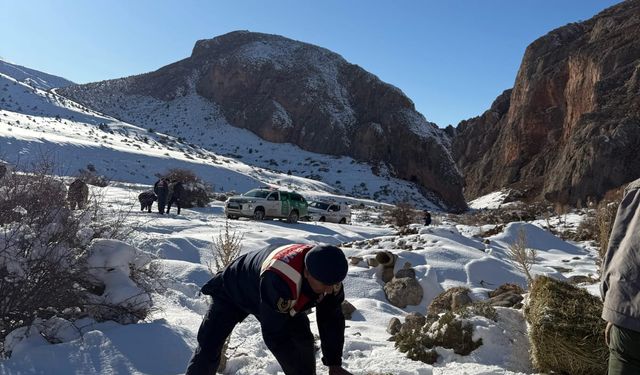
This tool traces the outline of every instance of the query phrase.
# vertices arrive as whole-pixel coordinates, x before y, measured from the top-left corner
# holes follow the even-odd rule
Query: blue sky
[[[0,0],[0,58],[80,83],[97,81],[148,72],[189,56],[196,40],[210,38],[235,30],[246,30],[276,34],[328,48],[399,88],[414,101],[416,107],[428,120],[444,126],[481,114],[503,90],[512,87],[526,46],[539,37],[559,26],[588,19],[620,0],[424,0],[420,1],[336,0],[299,1],[287,0],[257,1],[133,0],[88,1],[72,0]]]

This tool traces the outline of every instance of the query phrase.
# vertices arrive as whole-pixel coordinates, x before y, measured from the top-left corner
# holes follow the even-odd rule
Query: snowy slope
[[[35,87],[45,90],[73,85],[74,83],[66,79],[32,69],[17,65],[1,60],[0,61],[0,73],[4,74],[29,85]]]
[[[259,185],[272,184],[301,191],[309,197],[334,195],[385,201],[411,200],[417,205],[432,208],[437,206],[424,198],[413,184],[390,177],[384,167],[377,177],[372,172],[370,166],[346,157],[334,157],[307,152],[289,144],[276,144],[263,141],[251,132],[228,125],[212,106],[197,95],[188,95],[168,105],[149,97],[126,103],[128,116],[143,124],[143,128],[97,113],[52,92],[47,92],[20,82],[0,73],[0,156],[10,162],[28,163],[44,154],[64,161],[63,174],[72,175],[90,163],[101,173],[113,180],[150,184],[156,180],[155,175],[171,168],[189,168],[218,190],[243,192]],[[206,118],[215,137],[205,139],[194,123]],[[145,113],[160,113],[163,122],[144,123]]]

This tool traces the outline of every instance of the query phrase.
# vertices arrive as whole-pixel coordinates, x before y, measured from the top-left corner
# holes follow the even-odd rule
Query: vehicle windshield
[[[270,191],[266,190],[257,189],[253,189],[243,194],[243,196],[249,197],[266,198],[268,194],[269,196]]]
[[[322,210],[326,210],[329,206],[329,204],[321,202],[313,201],[309,203],[309,207],[317,208]]]

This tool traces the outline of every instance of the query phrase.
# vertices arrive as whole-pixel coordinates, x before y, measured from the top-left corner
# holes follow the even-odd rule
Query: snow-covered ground
[[[382,203],[408,199],[418,206],[433,209],[438,205],[424,198],[413,184],[392,178],[382,165],[375,175],[371,166],[346,158],[309,153],[294,146],[269,143],[244,130],[230,127],[208,102],[189,94],[167,105],[144,97],[133,103],[112,103],[122,106],[120,119],[102,115],[47,90],[47,77],[18,67],[26,76],[18,79],[9,75],[15,68],[0,70],[0,159],[25,167],[48,156],[60,165],[59,175],[72,176],[91,163],[99,173],[113,180],[109,187],[91,189],[102,197],[105,208],[123,212],[131,210],[128,220],[134,231],[130,245],[149,255],[157,255],[166,275],[166,292],[151,295],[155,310],[144,322],[128,325],[84,319],[75,322],[55,321],[59,343],[51,344],[33,330],[11,335],[4,348],[11,347],[11,357],[0,360],[0,374],[182,374],[196,342],[197,329],[208,306],[207,297],[199,295],[199,288],[211,277],[207,264],[213,258],[210,248],[215,237],[224,230],[223,202],[213,202],[207,208],[183,209],[181,216],[138,212],[137,195],[156,181],[156,174],[171,168],[189,168],[220,192],[241,192],[266,184],[298,190],[309,199],[320,196],[367,204],[368,211],[353,209],[353,225],[307,222],[289,224],[279,221],[230,221],[231,230],[243,235],[243,253],[277,242],[329,243],[341,246],[348,257],[370,258],[383,249],[398,255],[397,269],[409,261],[425,294],[420,304],[401,309],[390,304],[385,297],[380,269],[366,267],[365,261],[351,266],[345,283],[346,298],[358,309],[347,323],[343,365],[354,374],[506,374],[531,372],[528,356],[527,328],[520,310],[498,308],[498,322],[477,317],[471,318],[477,338],[483,338],[483,345],[468,356],[459,356],[448,349],[438,348],[439,360],[433,366],[410,360],[394,348],[386,329],[389,320],[415,311],[424,314],[432,299],[447,288],[463,285],[471,289],[474,300],[487,299],[487,292],[506,282],[525,285],[525,278],[507,258],[506,251],[521,229],[527,234],[528,246],[538,250],[538,260],[532,272],[562,279],[575,275],[596,275],[596,251],[583,244],[566,243],[545,230],[545,221],[512,223],[486,241],[477,235],[488,228],[456,224],[435,210],[434,225],[426,228],[418,226],[415,234],[400,236],[390,227],[365,219],[379,216]],[[257,320],[249,316],[232,334],[226,374],[278,374],[281,369],[263,342]],[[504,197],[497,193],[472,202],[475,209],[498,207]],[[158,111],[166,121],[145,123],[145,112]],[[575,214],[562,217],[565,226],[577,225],[583,216]],[[584,287],[597,295],[597,284]],[[326,368],[318,361],[319,374],[326,374]],[[553,225],[561,219],[550,218]]]
[[[488,246],[474,236],[479,228],[459,225],[441,218],[438,226],[418,227],[419,233],[399,237],[391,227],[360,222],[356,211],[353,225],[308,222],[290,224],[279,221],[258,222],[246,220],[229,221],[231,230],[243,235],[243,252],[252,251],[273,243],[286,241],[343,245],[346,256],[373,257],[377,251],[388,250],[398,255],[397,269],[410,262],[424,291],[424,297],[420,305],[402,309],[392,306],[386,299],[379,269],[367,267],[364,261],[350,266],[345,285],[346,298],[358,309],[347,323],[343,365],[354,374],[378,373],[383,374],[497,374],[530,373],[526,328],[521,311],[498,307],[499,317],[497,322],[477,317],[471,320],[476,328],[475,336],[483,338],[483,345],[468,356],[459,356],[448,349],[438,348],[440,360],[433,366],[410,360],[394,348],[386,329],[389,320],[413,312],[426,313],[426,307],[437,294],[452,286],[468,286],[475,299],[486,299],[486,292],[506,282],[524,285],[525,279],[504,253],[521,228],[526,231],[529,246],[538,249],[538,261],[533,271],[562,279],[569,274],[596,274],[595,253],[592,249],[563,241],[530,222],[508,224],[503,232],[492,237]],[[124,326],[114,323],[76,322],[76,329],[84,335],[68,335],[65,342],[51,345],[38,335],[31,336],[13,347],[11,358],[0,361],[0,374],[40,373],[45,374],[179,374],[183,371],[196,342],[197,329],[208,306],[208,297],[199,294],[199,288],[211,277],[206,264],[213,258],[210,247],[213,240],[224,228],[223,202],[215,202],[206,208],[184,209],[181,215],[161,215],[137,211],[137,194],[148,186],[121,183],[104,188],[91,188],[105,195],[105,205],[115,210],[132,210],[129,219],[137,228],[131,243],[143,251],[160,257],[163,268],[168,276],[166,293],[152,295],[156,311],[144,322]],[[231,339],[227,374],[278,374],[281,369],[262,341],[259,325],[255,318],[249,317],[235,329]],[[319,374],[327,373],[318,357]],[[565,275],[554,268],[560,266]]]

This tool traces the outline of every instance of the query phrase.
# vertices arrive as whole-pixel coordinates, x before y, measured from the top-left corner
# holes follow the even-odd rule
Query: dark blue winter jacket
[[[292,294],[290,286],[284,278],[276,272],[262,271],[263,263],[278,246],[274,245],[258,251],[245,254],[236,259],[223,271],[217,275],[202,288],[202,292],[208,295],[212,294],[211,288],[220,276],[223,281],[223,288],[230,298],[240,309],[255,316],[261,323],[263,336],[268,346],[270,342],[276,345],[288,339],[285,328],[288,321],[297,313],[291,310],[293,306],[286,303],[296,299]],[[341,286],[335,289],[334,293],[322,296],[314,293],[306,279],[302,277],[301,293],[305,302],[303,306],[295,309],[298,313],[303,314],[305,310],[316,307],[316,315],[323,356],[322,361],[326,366],[341,365],[344,340],[345,321],[341,308],[341,304],[344,299],[344,292]]]

